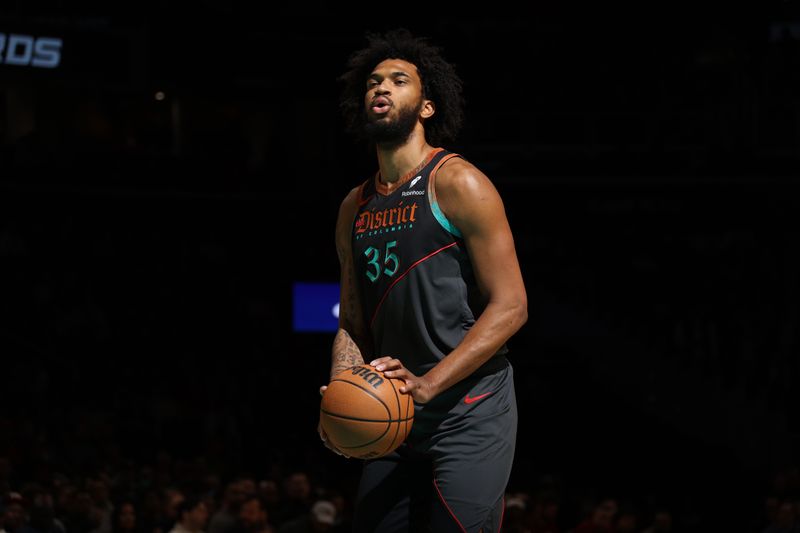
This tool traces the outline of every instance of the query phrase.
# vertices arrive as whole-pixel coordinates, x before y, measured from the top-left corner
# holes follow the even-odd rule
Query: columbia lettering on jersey
[[[444,162],[459,155],[437,147],[428,156],[421,167],[398,180],[398,188],[389,192],[378,175],[362,184],[359,193],[359,207],[353,224],[352,241],[355,269],[367,323],[370,327],[376,355],[397,357],[413,373],[421,376],[456,347],[472,326],[485,305],[480,299],[471,264],[461,235],[439,208],[435,193],[435,175]],[[497,355],[506,353],[504,346]]]

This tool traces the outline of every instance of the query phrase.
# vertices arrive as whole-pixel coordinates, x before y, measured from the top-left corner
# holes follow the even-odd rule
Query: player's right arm
[[[364,359],[371,356],[370,342],[356,283],[356,277],[352,251],[352,229],[358,206],[359,188],[357,187],[350,192],[341,204],[336,227],[336,248],[340,266],[340,282],[339,327],[334,340],[332,352],[331,378],[340,372],[355,365],[364,364]]]
[[[340,265],[340,283],[339,326],[333,343],[331,369],[330,373],[331,379],[340,372],[355,365],[363,364],[365,356],[371,357],[372,351],[355,280],[355,274],[352,251],[351,232],[358,205],[359,187],[350,192],[341,204],[337,220],[335,242]],[[324,445],[339,455],[345,455],[330,443],[320,422],[318,431]],[[322,386],[319,393],[323,395],[328,386]]]

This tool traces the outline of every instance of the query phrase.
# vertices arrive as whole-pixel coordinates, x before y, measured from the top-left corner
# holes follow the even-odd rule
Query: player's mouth
[[[392,106],[392,102],[386,97],[381,96],[374,98],[369,109],[375,114],[381,115],[387,113]]]

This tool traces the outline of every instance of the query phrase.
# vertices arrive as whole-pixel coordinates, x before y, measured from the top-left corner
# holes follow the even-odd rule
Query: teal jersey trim
[[[461,232],[449,221],[441,210],[439,206],[438,201],[434,200],[431,203],[431,208],[434,216],[441,226],[446,230],[458,238],[462,238]]]

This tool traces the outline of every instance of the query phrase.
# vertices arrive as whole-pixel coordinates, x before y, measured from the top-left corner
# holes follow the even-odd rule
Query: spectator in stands
[[[332,502],[325,500],[319,500],[311,507],[310,511],[305,515],[285,523],[280,526],[278,533],[326,533],[331,531],[337,519],[336,508]]]
[[[111,517],[111,533],[139,533],[140,529],[138,524],[135,504],[129,500],[124,500],[117,503],[114,507]]]
[[[188,497],[179,504],[177,509],[179,518],[175,526],[170,533],[204,533],[208,519],[208,510],[206,504],[200,498],[192,497]]]
[[[285,500],[282,506],[281,513],[278,522],[280,524],[307,515],[311,507],[311,484],[308,476],[305,472],[297,471],[290,474],[286,479],[284,484],[285,492]]]
[[[0,530],[4,530],[7,533],[16,533],[21,530],[26,523],[26,511],[21,494],[14,492],[10,492],[5,498],[3,511],[0,515]]]
[[[528,504],[527,500],[524,495],[516,494],[506,494],[504,501],[505,507],[502,522],[502,528],[505,533],[534,533],[526,524],[526,512]]]
[[[214,513],[210,521],[208,528],[208,533],[230,533],[237,527],[239,512],[239,508],[246,496],[244,483],[239,479],[235,479],[226,485],[221,505],[218,511]]]
[[[86,484],[86,489],[91,497],[92,501],[94,513],[98,516],[100,523],[93,533],[110,533],[111,529],[111,517],[113,506],[109,497],[109,482],[102,476],[98,476],[87,479]]]
[[[615,498],[604,498],[593,508],[591,514],[574,529],[572,533],[610,533],[614,532],[614,520],[618,510],[618,504]]]
[[[54,515],[53,502],[52,496],[40,486],[36,485],[30,485],[23,490],[23,501],[27,503],[28,510],[27,514],[28,522],[18,529],[16,533],[65,533],[65,529],[63,525]]]
[[[163,491],[157,518],[157,522],[153,533],[165,533],[174,528],[179,518],[179,508],[186,498],[182,491],[171,486]]]
[[[257,488],[257,493],[261,498],[270,520],[274,523],[279,514],[280,508],[282,503],[280,489],[278,483],[271,479],[264,479],[259,482]]]
[[[71,497],[67,500],[64,519],[64,527],[68,533],[89,533],[100,527],[103,517],[99,509],[95,508],[91,496],[88,492],[81,490],[76,490],[71,493]]]
[[[558,524],[560,505],[556,494],[550,491],[544,491],[535,494],[530,505],[527,520],[532,533],[560,533],[560,528]]]
[[[239,514],[239,521],[242,533],[274,533],[274,529],[269,522],[269,516],[267,510],[266,504],[260,496],[254,494],[247,497],[241,504]]]

